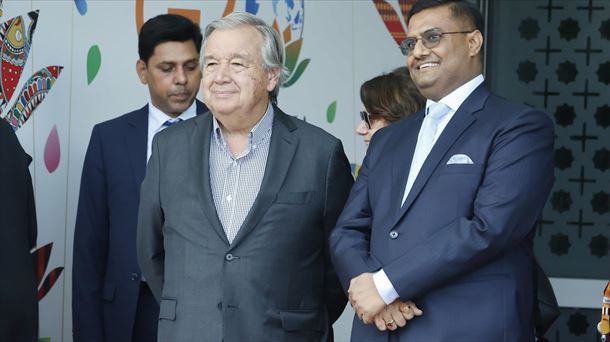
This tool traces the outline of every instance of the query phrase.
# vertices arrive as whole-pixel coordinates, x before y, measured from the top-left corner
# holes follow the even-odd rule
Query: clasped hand
[[[348,291],[350,303],[362,321],[366,324],[370,324],[374,323],[380,331],[391,330],[395,330],[399,327],[405,326],[407,321],[417,316],[421,316],[424,313],[411,301],[403,301],[399,299],[388,305],[382,299],[375,286],[372,273],[364,273],[351,280]]]

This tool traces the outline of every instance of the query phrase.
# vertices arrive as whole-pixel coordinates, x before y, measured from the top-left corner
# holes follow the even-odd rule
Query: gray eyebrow
[[[251,60],[250,55],[246,54],[234,53],[230,55],[228,59],[239,58],[245,59],[247,60]],[[222,59],[210,54],[203,56],[203,59],[213,59],[217,60]]]

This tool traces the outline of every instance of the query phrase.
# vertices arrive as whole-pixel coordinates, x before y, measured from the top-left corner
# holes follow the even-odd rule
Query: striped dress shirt
[[[233,241],[250,210],[258,194],[263,179],[269,150],[269,144],[272,132],[272,126],[274,115],[272,107],[270,103],[265,114],[249,133],[249,144],[245,151],[236,157],[233,156],[223,136],[222,131],[216,119],[213,120],[213,133],[211,139],[209,161],[211,186],[215,205],[218,216],[228,239],[229,243]]]

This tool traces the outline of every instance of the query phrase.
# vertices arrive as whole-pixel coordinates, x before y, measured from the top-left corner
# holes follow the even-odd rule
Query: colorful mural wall
[[[71,341],[71,304],[72,242],[82,163],[93,125],[142,106],[148,99],[148,89],[140,83],[135,72],[138,29],[146,19],[162,13],[179,13],[204,26],[212,20],[235,11],[246,11],[260,16],[280,32],[286,46],[286,63],[291,75],[280,91],[279,104],[285,111],[319,126],[342,139],[350,161],[356,166],[364,156],[365,146],[354,133],[361,107],[358,94],[360,84],[371,77],[404,64],[404,60],[372,1],[306,1],[302,0],[244,1],[92,1],[5,0],[1,3],[0,32],[1,49],[0,90],[0,117],[12,124],[24,148],[34,159],[30,169],[34,182],[39,227],[38,248],[32,251],[42,263],[38,272],[39,284],[41,340]],[[346,338],[352,321],[347,314],[343,333]],[[399,1],[388,1],[400,12]]]

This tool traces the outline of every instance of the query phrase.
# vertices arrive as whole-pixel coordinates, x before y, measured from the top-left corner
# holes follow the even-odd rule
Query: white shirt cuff
[[[376,288],[385,303],[388,305],[395,301],[399,296],[383,269],[373,274],[373,280]]]

